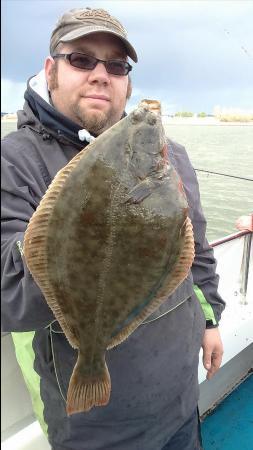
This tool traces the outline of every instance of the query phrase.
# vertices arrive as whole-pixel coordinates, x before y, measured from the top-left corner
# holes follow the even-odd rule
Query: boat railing
[[[216,247],[220,245],[239,238],[243,237],[244,240],[243,245],[243,249],[241,261],[241,265],[239,279],[239,284],[238,291],[235,292],[235,295],[238,295],[240,300],[240,304],[244,305],[248,304],[247,293],[249,274],[250,261],[251,257],[251,252],[252,238],[253,232],[247,231],[242,231],[235,233],[215,241],[210,244],[212,247]]]
[[[247,294],[248,280],[249,273],[249,269],[251,250],[250,252],[251,247],[252,235],[253,233],[248,233],[248,234],[244,236],[244,244],[242,260],[241,266],[240,277],[240,288],[239,290],[241,299],[240,300],[242,304],[247,304],[247,297],[246,299]]]

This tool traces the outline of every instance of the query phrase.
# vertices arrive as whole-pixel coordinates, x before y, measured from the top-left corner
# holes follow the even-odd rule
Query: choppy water
[[[165,128],[168,136],[185,146],[195,169],[200,169],[253,179],[253,126],[235,125],[210,126],[200,125],[166,125]],[[197,171],[203,209],[207,220],[207,236],[210,241],[235,232],[235,220],[241,215],[247,214],[253,211],[253,182],[239,179],[205,173]],[[2,127],[1,136],[3,136],[16,128],[16,123],[2,123]]]
[[[200,169],[253,179],[253,126],[235,125],[209,126],[199,125],[166,125],[167,135],[181,144],[185,145],[191,161],[195,169]],[[203,209],[208,222],[207,233],[209,240],[213,240],[236,231],[235,226],[235,220],[241,215],[248,214],[253,211],[253,181],[250,181],[205,173],[196,171],[199,183]]]

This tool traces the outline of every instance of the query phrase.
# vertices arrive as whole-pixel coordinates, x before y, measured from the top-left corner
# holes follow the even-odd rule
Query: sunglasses
[[[132,70],[132,66],[128,62],[120,60],[109,60],[105,61],[82,53],[75,52],[68,54],[56,54],[51,57],[55,58],[63,58],[69,61],[70,65],[76,68],[83,70],[93,70],[99,62],[103,63],[105,67],[107,72],[114,75],[124,76],[128,74]]]

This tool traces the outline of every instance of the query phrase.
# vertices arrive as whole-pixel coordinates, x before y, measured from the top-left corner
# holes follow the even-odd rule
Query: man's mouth
[[[89,95],[85,95],[86,100],[87,99],[90,99],[102,101],[106,101],[109,102],[110,100],[110,98],[108,96],[99,94],[87,94]]]

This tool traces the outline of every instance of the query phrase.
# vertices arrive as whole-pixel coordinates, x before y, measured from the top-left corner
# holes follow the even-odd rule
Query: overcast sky
[[[153,98],[162,101],[163,113],[173,113],[177,111],[187,111],[212,113],[215,106],[253,110],[253,0],[219,0],[215,1],[201,0],[197,1],[185,0],[143,1],[127,0],[101,1],[91,0],[74,1],[64,0],[2,0],[2,100],[1,111],[14,112],[23,106],[23,95],[27,79],[40,71],[48,54],[49,41],[52,30],[59,17],[67,10],[78,7],[91,7],[104,8],[119,19],[127,30],[129,39],[136,49],[139,59],[132,72],[132,78],[134,87],[133,94],[128,106],[129,110],[143,98]]]

